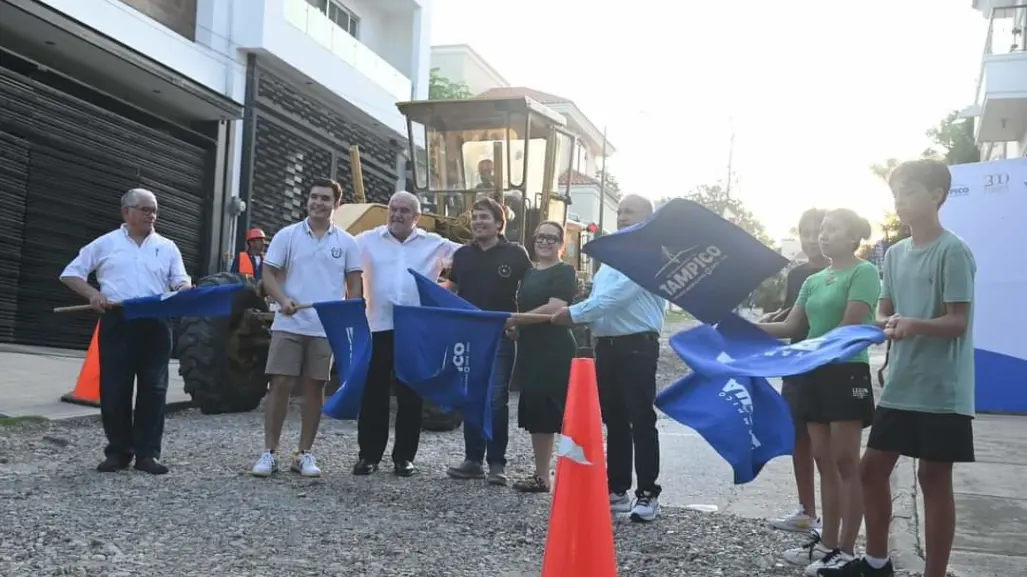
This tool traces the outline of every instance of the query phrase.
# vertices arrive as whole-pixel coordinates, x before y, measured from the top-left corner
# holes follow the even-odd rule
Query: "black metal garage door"
[[[188,272],[198,275],[205,232],[205,197],[210,149],[191,143],[0,67],[0,272],[0,341],[69,348],[86,348],[95,325],[95,314],[53,314],[53,307],[80,303],[82,299],[61,284],[57,277],[84,244],[120,225],[119,197],[130,188],[143,187],[156,193],[161,209],[157,228],[180,246]]]

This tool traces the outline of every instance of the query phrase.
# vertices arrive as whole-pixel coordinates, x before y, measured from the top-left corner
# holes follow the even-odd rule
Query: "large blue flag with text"
[[[491,392],[490,381],[499,341],[511,313],[436,307],[394,305],[395,359],[397,378],[424,398],[438,405],[460,409],[467,425],[480,427],[487,438],[491,438],[492,430]]]
[[[227,285],[194,287],[188,290],[130,299],[121,302],[125,319],[156,318],[204,317],[230,316],[232,312],[234,295],[246,285],[239,283]]]
[[[789,262],[784,257],[738,227],[698,203],[679,198],[666,203],[647,221],[591,241],[582,248],[583,252],[618,270],[647,290],[667,299],[705,323],[715,323],[727,315],[767,278],[779,272]]]
[[[656,406],[670,417],[698,432],[732,467],[736,485],[753,481],[767,463],[778,456],[790,454],[794,447],[794,428],[788,404],[764,377],[712,377],[699,371],[693,371],[660,393],[655,402]],[[723,358],[731,356],[742,357],[760,353],[781,343],[750,323],[732,314],[726,317],[715,328],[704,325],[698,328],[709,329],[723,346],[716,354]],[[685,342],[686,349],[692,344]]]
[[[689,367],[707,377],[779,377],[803,374],[826,364],[847,361],[873,344],[884,343],[885,336],[882,330],[872,325],[849,325],[836,328],[820,337],[786,345],[766,335],[758,340],[747,335],[715,329],[706,324],[670,337],[670,345]],[[755,327],[751,327],[758,332],[763,332]]]
[[[456,294],[425,276],[412,269],[408,268],[408,272],[413,275],[418,292],[421,306],[430,307],[438,307],[458,309],[476,310],[480,309]]]
[[[340,385],[338,389],[324,404],[323,414],[334,419],[356,419],[359,414],[370,363],[372,348],[372,341],[363,299],[348,299],[313,304],[321,322],[333,352],[335,367]]]

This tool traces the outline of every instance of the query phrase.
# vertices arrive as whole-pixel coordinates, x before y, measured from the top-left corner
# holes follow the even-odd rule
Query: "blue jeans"
[[[477,427],[469,426],[465,420],[464,427],[465,449],[465,460],[481,463],[487,459],[489,465],[505,465],[509,425],[509,384],[513,369],[516,351],[514,341],[501,336],[491,378],[492,394],[492,440],[486,440],[484,433]]]

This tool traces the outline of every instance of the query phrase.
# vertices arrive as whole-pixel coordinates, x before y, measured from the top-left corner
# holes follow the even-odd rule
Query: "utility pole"
[[[730,136],[728,156],[727,167],[727,179],[725,189],[725,194],[728,199],[730,199],[731,188],[733,177],[733,155],[735,143],[735,133],[734,118],[732,115],[729,120],[730,126]]]
[[[604,125],[601,159],[602,157],[602,168],[600,178],[599,205],[598,228],[598,235],[604,234],[603,223],[604,225],[605,203],[606,196],[605,192],[607,179],[606,163],[607,145],[607,127]]]

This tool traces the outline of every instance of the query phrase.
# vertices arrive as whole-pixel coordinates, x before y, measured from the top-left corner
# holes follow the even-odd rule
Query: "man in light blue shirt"
[[[629,514],[633,521],[653,521],[659,513],[658,496],[662,488],[656,483],[659,472],[659,441],[653,404],[656,392],[656,373],[666,301],[646,290],[612,267],[604,264],[594,277],[592,292],[586,300],[561,310],[553,316],[553,322],[560,324],[587,324],[596,340],[595,352],[598,386],[603,420],[607,428],[608,482],[612,512]],[[654,213],[650,200],[630,194],[622,200],[618,208],[618,229],[642,222]],[[627,493],[632,485],[632,452],[638,483],[633,504]]]

